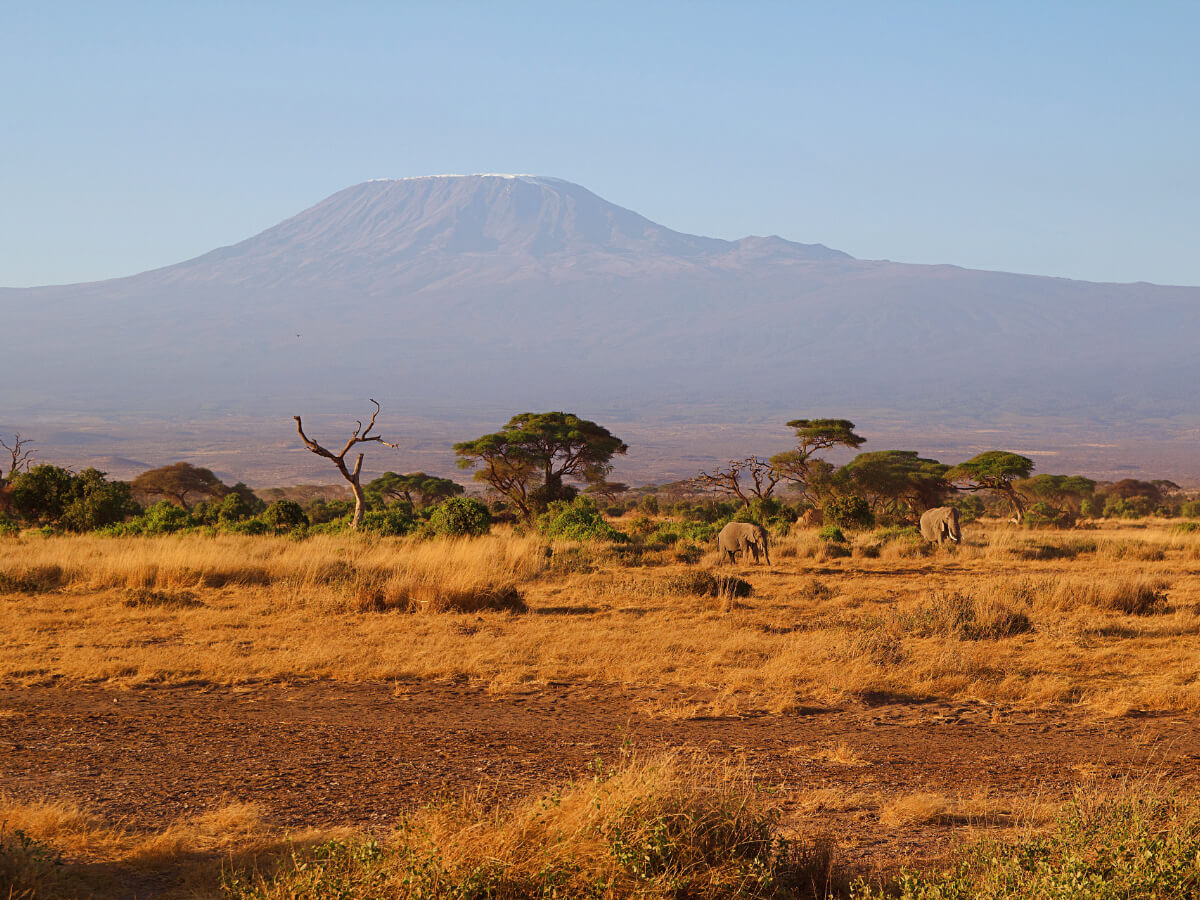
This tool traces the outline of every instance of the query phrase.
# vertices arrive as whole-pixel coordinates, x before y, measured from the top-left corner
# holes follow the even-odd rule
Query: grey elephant
[[[958,509],[951,507],[937,507],[924,512],[920,519],[920,528],[922,536],[927,540],[941,545],[947,540],[951,540],[956,544],[961,542],[961,532]]]
[[[767,530],[762,526],[754,523],[730,522],[723,527],[718,536],[718,551],[723,562],[728,554],[728,562],[734,562],[738,552],[748,552],[753,556],[755,563],[759,562],[760,552],[770,566]]]

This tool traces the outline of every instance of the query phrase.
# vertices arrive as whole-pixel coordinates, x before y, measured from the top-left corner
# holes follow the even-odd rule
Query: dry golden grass
[[[925,791],[906,794],[890,798],[882,803],[879,809],[879,817],[882,824],[894,828],[927,825],[967,826],[990,828],[1026,828],[1044,825],[1050,821],[1061,804],[1041,801],[1034,798],[994,797],[981,792],[967,797],[951,797],[938,793]]]
[[[544,542],[503,532],[481,539],[449,542],[321,536],[302,541],[271,537],[45,538],[35,535],[0,541],[0,677],[27,683],[60,679],[133,684],[193,680],[232,683],[259,679],[323,678],[348,680],[465,676],[501,693],[556,679],[676,687],[691,698],[666,700],[657,714],[670,718],[733,714],[866,697],[977,699],[1000,705],[1083,704],[1106,716],[1138,709],[1200,710],[1200,584],[1195,573],[1200,534],[1179,534],[1163,523],[1149,527],[1112,525],[1086,532],[1029,532],[994,523],[969,527],[963,547],[933,550],[910,540],[855,536],[849,556],[830,555],[811,529],[776,542],[772,566],[721,567],[711,550],[697,566],[675,562],[673,554]],[[734,575],[752,591],[730,590]]]
[[[394,897],[681,897],[793,897],[793,888],[830,882],[829,857],[816,841],[781,841],[780,814],[771,794],[761,788],[743,762],[717,759],[698,752],[670,752],[651,756],[627,755],[612,770],[597,766],[592,775],[551,794],[500,807],[476,796],[413,810],[390,834],[371,837],[339,829],[288,835],[265,825],[256,806],[233,804],[154,831],[139,831],[105,822],[76,806],[62,803],[18,803],[0,796],[0,877],[9,877],[13,897],[112,897],[136,895],[138,883],[154,877],[156,893],[195,898]],[[66,865],[55,865],[48,856],[61,856]]]
[[[12,896],[37,898],[130,896],[131,885],[146,879],[173,882],[173,896],[218,896],[222,869],[235,862],[279,854],[293,846],[310,846],[322,840],[349,836],[349,829],[306,829],[288,834],[265,823],[261,809],[254,804],[232,803],[177,821],[159,830],[143,830],[105,820],[71,802],[20,802],[0,793],[0,882],[7,878],[12,884]]]

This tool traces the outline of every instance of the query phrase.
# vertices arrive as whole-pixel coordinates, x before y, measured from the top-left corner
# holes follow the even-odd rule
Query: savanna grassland
[[[1197,883],[1200,818],[1191,802],[1200,686],[1200,533],[1145,520],[1069,531],[1032,531],[993,521],[968,525],[961,547],[934,549],[904,530],[862,531],[841,544],[799,527],[773,543],[771,565],[720,566],[714,548],[557,542],[502,529],[475,539],[370,538],[358,535],[101,537],[24,535],[0,540],[0,749],[4,754],[0,871],[18,896],[764,896],[801,896],[890,884],[912,896],[1110,896],[1063,892],[1062,872],[1108,866],[1107,885],[1152,883],[1162,890],[1111,896],[1182,896]],[[893,882],[904,865],[933,872],[955,859],[960,869]],[[1122,849],[1153,844],[1154,873]]]

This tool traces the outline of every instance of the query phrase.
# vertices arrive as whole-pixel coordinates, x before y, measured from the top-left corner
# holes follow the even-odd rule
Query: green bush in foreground
[[[874,523],[874,516],[867,500],[859,495],[832,496],[823,507],[823,516],[824,524],[846,528],[870,528]]]
[[[899,896],[900,900],[1119,900],[1200,897],[1200,810],[1195,803],[1174,799],[1128,797],[1103,800],[1079,798],[1067,806],[1050,834],[1009,842],[984,841],[965,850],[956,866],[934,874],[903,872],[897,883],[886,890],[860,883],[852,891],[853,900],[880,900]]]
[[[491,526],[491,515],[486,505],[480,501],[472,498],[454,497],[441,502],[433,511],[430,517],[429,526],[434,533],[445,536],[480,536],[488,533]]]
[[[629,540],[628,536],[616,529],[605,520],[594,500],[585,496],[580,496],[571,501],[555,501],[549,504],[549,510],[537,519],[537,528],[545,536],[554,539],[585,541],[596,540],[623,543]]]

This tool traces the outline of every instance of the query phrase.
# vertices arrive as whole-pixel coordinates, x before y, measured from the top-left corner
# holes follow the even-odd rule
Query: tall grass
[[[137,683],[205,679],[224,682],[299,677],[358,679],[466,676],[500,692],[545,682],[581,680],[678,689],[682,696],[665,699],[663,709],[697,701],[690,687],[703,684],[726,715],[742,709],[782,710],[812,703],[839,703],[880,694],[912,698],[983,699],[996,703],[1095,703],[1106,709],[1200,709],[1200,666],[1186,641],[1200,634],[1200,589],[1187,536],[1151,530],[1035,534],[1038,543],[1139,541],[1164,550],[1165,560],[1146,560],[1088,551],[1029,560],[1011,551],[1032,538],[1018,528],[977,528],[959,548],[926,549],[904,531],[852,535],[852,555],[821,556],[815,529],[782,539],[796,552],[770,565],[720,565],[713,550],[696,565],[626,554],[586,544],[554,544],[505,532],[461,541],[321,536],[302,541],[250,536],[127,538],[29,536],[0,542],[0,676],[27,682],[67,679]],[[874,555],[860,552],[866,541],[882,541]]]

